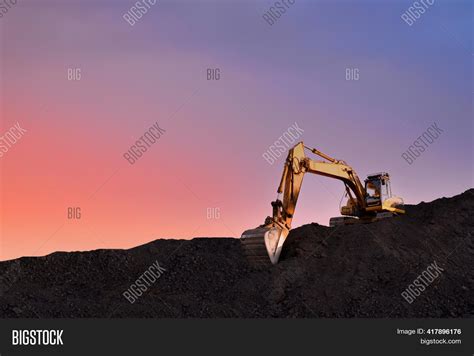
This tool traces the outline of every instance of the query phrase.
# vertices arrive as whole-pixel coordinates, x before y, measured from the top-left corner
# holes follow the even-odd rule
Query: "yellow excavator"
[[[340,208],[341,217],[334,217],[330,219],[330,227],[334,226],[361,223],[368,223],[405,213],[403,205],[403,199],[392,195],[389,174],[384,172],[369,175],[365,181],[365,186],[361,183],[355,171],[345,161],[335,159],[313,148],[306,147],[302,141],[289,150],[280,183],[277,191],[278,195],[277,199],[271,203],[273,210],[273,214],[265,219],[265,223],[254,229],[246,230],[240,238],[246,255],[252,264],[271,263],[276,264],[279,259],[283,245],[289,233],[297,202],[305,173],[312,173],[340,180],[344,183],[346,194],[348,198],[346,204]],[[309,159],[305,154],[305,148],[325,161]],[[283,200],[279,199],[283,192]]]

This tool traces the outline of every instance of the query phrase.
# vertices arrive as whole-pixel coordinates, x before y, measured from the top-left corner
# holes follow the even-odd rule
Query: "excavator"
[[[403,199],[392,195],[389,174],[384,172],[369,175],[362,184],[353,168],[344,161],[335,159],[323,153],[316,149],[305,146],[303,142],[299,142],[289,150],[284,166],[282,177],[277,191],[278,195],[276,200],[271,203],[273,210],[272,216],[267,217],[262,225],[254,229],[244,231],[240,239],[245,253],[251,264],[258,265],[278,262],[284,243],[289,233],[297,202],[305,173],[311,173],[339,180],[343,182],[345,189],[345,194],[348,198],[346,204],[339,209],[342,216],[330,218],[329,227],[361,223],[370,223],[381,219],[388,218],[405,213]],[[324,160],[315,160],[305,156],[305,148],[321,158]],[[283,192],[283,200],[279,200]]]

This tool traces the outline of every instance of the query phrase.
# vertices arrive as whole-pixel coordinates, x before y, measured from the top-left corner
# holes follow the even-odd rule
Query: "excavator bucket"
[[[268,264],[268,260],[273,264],[279,263],[278,262],[283,245],[289,233],[289,229],[284,229],[277,225],[272,226],[262,226],[255,229],[247,230],[241,235],[241,240],[244,251],[248,259],[252,264],[257,265]]]

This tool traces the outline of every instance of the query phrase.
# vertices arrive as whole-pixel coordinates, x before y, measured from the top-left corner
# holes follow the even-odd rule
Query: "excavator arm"
[[[289,233],[304,176],[307,172],[341,180],[344,184],[349,197],[349,202],[345,208],[345,215],[358,215],[366,209],[365,190],[354,170],[343,161],[335,159],[315,149],[311,149],[304,146],[302,141],[289,150],[280,183],[277,191],[279,195],[283,194],[283,200],[278,199],[272,203],[273,211],[272,217],[267,217],[264,224],[255,229],[245,231],[242,235],[242,243],[246,246],[245,250],[250,260],[261,262],[269,257],[273,264],[277,263],[285,240]],[[305,155],[306,148],[327,161],[321,161],[312,160]]]
[[[315,149],[307,148],[301,141],[289,151],[285,164],[280,184],[277,190],[278,194],[283,194],[283,201],[277,200],[272,202],[273,210],[273,220],[291,230],[291,223],[304,177],[305,173],[311,173],[340,180],[344,183],[347,192],[353,205],[352,212],[345,215],[358,215],[366,209],[366,192],[355,171],[343,161],[334,159]],[[306,148],[317,155],[325,159],[327,161],[317,161],[306,157],[304,150]]]

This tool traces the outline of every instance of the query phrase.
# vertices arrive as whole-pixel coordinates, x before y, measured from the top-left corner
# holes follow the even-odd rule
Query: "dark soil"
[[[257,270],[249,267],[242,253],[239,240],[230,238],[198,238],[191,240],[159,240],[128,250],[99,250],[87,252],[56,253],[43,257],[29,257],[0,263],[0,317],[65,318],[88,317],[192,317],[203,318],[226,317],[250,318],[341,317],[474,317],[474,243],[474,188],[460,195],[407,207],[407,215],[367,225],[344,226],[331,228],[315,224],[308,224],[292,231],[280,263]],[[122,294],[156,261],[167,270],[132,305]],[[434,261],[445,270],[410,304],[400,294]]]

